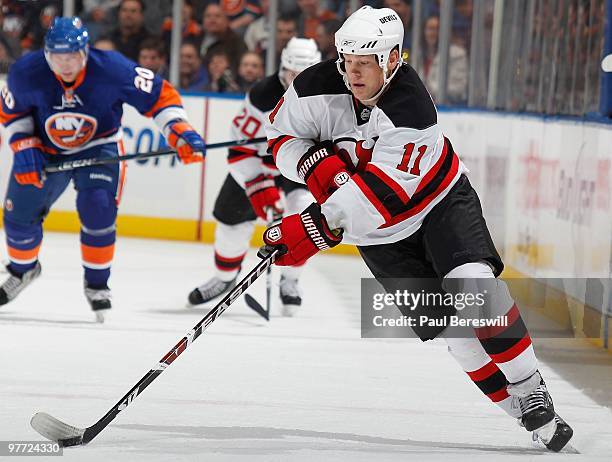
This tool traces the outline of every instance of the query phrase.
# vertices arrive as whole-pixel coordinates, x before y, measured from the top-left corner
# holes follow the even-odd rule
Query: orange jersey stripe
[[[10,258],[18,260],[28,260],[35,259],[38,255],[41,244],[32,249],[24,250],[13,248],[15,247],[8,246],[8,253]]]
[[[0,123],[4,125],[13,120],[23,116],[26,112],[12,114],[6,113],[3,109],[1,105],[0,106]]]
[[[111,262],[113,258],[115,245],[113,244],[103,247],[94,247],[83,244],[81,244],[82,259],[86,262],[96,264],[105,264]]]
[[[16,141],[10,144],[11,149],[16,152],[27,149],[34,148],[43,149],[42,141],[37,137],[27,137],[29,138],[24,138]]]
[[[148,117],[153,117],[155,113],[169,106],[182,106],[182,102],[179,94],[175,88],[166,80],[163,80],[162,88],[158,99],[154,106],[145,114]]]

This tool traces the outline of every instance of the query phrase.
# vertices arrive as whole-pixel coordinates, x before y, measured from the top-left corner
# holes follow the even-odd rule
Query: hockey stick
[[[176,150],[171,148],[168,148],[144,153],[136,153],[110,158],[100,158],[80,159],[68,161],[53,165],[48,165],[45,169],[45,173],[51,173],[98,165],[112,164],[134,159],[145,159],[149,158],[176,154]],[[239,146],[260,143],[268,140],[264,137],[250,139],[238,140],[209,144],[206,149],[214,149],[235,146]]]
[[[264,310],[263,306],[253,297],[249,294],[245,294],[245,301],[248,306],[263,317],[268,321],[270,320],[271,302],[272,279],[271,268],[270,266],[266,271],[266,309]],[[270,226],[274,222],[282,218],[282,214],[275,214],[273,208],[268,207],[266,211],[267,218],[267,226]]]
[[[245,294],[245,301],[248,307],[250,308],[261,316],[268,321],[270,320],[270,316],[268,311],[253,297],[249,294]]]
[[[271,308],[272,281],[272,269],[270,265],[266,271],[266,311],[268,320],[269,320]],[[282,219],[282,213],[276,212],[272,207],[268,207],[266,213],[267,225],[268,227],[278,220]]]
[[[284,251],[277,248],[272,251],[263,259],[197,324],[150,370],[146,373],[140,381],[125,395],[100,419],[90,427],[82,428],[71,426],[44,412],[38,412],[31,419],[31,426],[39,433],[48,439],[56,442],[63,447],[87,444],[97,436],[119,413],[127,408],[140,394],[147,387],[199,337],[206,328],[211,324],[260,276],[269,268]]]

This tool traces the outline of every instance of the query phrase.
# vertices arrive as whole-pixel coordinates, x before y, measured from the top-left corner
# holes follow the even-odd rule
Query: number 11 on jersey
[[[409,143],[404,146],[404,153],[401,162],[397,165],[397,169],[402,170],[400,171],[408,172],[410,162],[414,151],[415,145],[414,143]],[[414,160],[414,162],[411,167],[409,173],[413,175],[419,176],[420,172],[419,165],[421,160],[427,149],[427,145],[423,145],[418,148],[418,154]]]

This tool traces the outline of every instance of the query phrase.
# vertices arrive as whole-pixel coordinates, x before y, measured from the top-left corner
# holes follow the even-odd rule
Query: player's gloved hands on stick
[[[313,203],[301,213],[284,217],[281,222],[270,227],[264,232],[263,239],[266,245],[259,253],[260,257],[265,257],[266,253],[280,246],[284,247],[285,253],[276,260],[276,264],[282,266],[297,266],[302,264],[321,250],[326,250],[339,244],[342,240],[342,230],[330,230],[319,204]]]
[[[335,153],[332,141],[323,141],[312,146],[302,157],[299,161],[297,166],[298,174],[305,182],[308,188],[315,198],[317,203],[321,204],[325,202],[333,192],[350,179],[349,169],[345,162]]]
[[[282,207],[280,201],[280,195],[279,190],[275,183],[273,175],[266,175],[262,173],[255,178],[245,183],[246,187],[246,193],[257,216],[267,221],[267,209],[272,209],[273,215],[282,214]]]
[[[14,152],[13,173],[17,182],[22,185],[32,185],[42,189],[44,180],[43,169],[47,163],[47,159],[44,153],[42,143],[40,139],[36,137],[29,137],[11,143],[11,147]]]
[[[185,164],[196,162],[202,162],[206,152],[206,143],[190,124],[182,120],[177,120],[169,123],[168,128],[167,142],[172,148],[176,149],[179,159]]]

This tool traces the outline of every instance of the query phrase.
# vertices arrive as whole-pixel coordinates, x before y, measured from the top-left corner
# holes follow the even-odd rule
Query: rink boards
[[[446,134],[470,170],[470,178],[481,197],[484,211],[496,244],[513,274],[534,277],[610,277],[612,261],[612,191],[612,125],[580,121],[479,111],[442,109],[440,120]],[[226,149],[209,151],[205,165],[183,165],[170,158],[130,162],[127,169],[127,179],[121,203],[118,231],[122,235],[212,242],[214,229],[212,211],[217,193],[227,173]],[[230,140],[230,125],[241,104],[240,97],[199,96],[185,95],[184,104],[192,123],[205,137],[208,143]],[[163,139],[151,119],[145,118],[126,105],[124,116],[124,145],[127,153],[155,150],[163,144]],[[59,200],[47,221],[47,230],[78,231],[74,192],[71,188]],[[12,155],[7,145],[3,142],[0,160],[0,195],[4,196]],[[579,299],[582,288],[565,288]],[[353,249],[344,245],[340,253],[355,253]],[[610,290],[606,287],[603,298],[610,299]],[[605,305],[600,311],[610,310]]]

